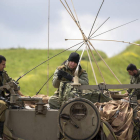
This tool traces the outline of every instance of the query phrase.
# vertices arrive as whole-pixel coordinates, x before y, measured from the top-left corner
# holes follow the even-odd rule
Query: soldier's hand
[[[63,79],[62,78],[62,73],[60,69],[57,74],[59,80]]]
[[[72,81],[73,77],[74,76],[72,76],[66,72],[61,70],[59,70],[57,76],[58,74],[58,78],[60,81],[62,78],[63,77],[67,79],[67,80]],[[59,78],[60,78],[61,79],[59,79]]]

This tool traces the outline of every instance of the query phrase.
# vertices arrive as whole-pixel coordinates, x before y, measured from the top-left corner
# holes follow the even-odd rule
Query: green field
[[[48,54],[47,50],[38,50],[36,49],[28,50],[21,48],[17,48],[19,49],[0,49],[0,54],[5,56],[7,59],[6,71],[8,72],[9,76],[16,80],[21,76],[39,64],[48,59]],[[49,50],[49,58],[50,58],[53,57],[48,64],[48,61],[35,69],[20,79],[19,82],[21,89],[22,93],[25,95],[29,95],[31,96],[36,94],[41,87],[47,80],[47,67],[49,64],[49,77],[53,74],[55,70],[61,63],[67,59],[69,55],[72,51],[67,51],[55,57],[54,58],[53,56],[59,53],[64,50]],[[137,65],[138,68],[140,68],[140,46],[129,45],[124,51],[117,55],[110,58],[108,58],[106,54],[100,51],[99,52],[109,66],[121,82],[121,83],[125,84],[129,83],[129,76],[127,73],[126,68],[129,63],[133,63]],[[95,53],[94,51],[93,51],[104,78],[106,83],[109,84],[118,84],[118,82],[114,77],[109,70],[101,60]],[[87,54],[85,51],[83,58],[81,62],[82,67],[87,71],[89,78],[90,85],[95,84],[95,82],[91,68],[90,63],[89,63]],[[95,63],[93,63],[93,64],[98,82],[99,83],[103,82]],[[52,87],[52,79],[50,79],[49,84],[49,95],[52,95],[56,89]],[[40,94],[47,94],[47,88],[46,84],[42,90],[41,90]],[[79,55],[83,51],[78,51]],[[140,40],[136,42],[140,44]]]

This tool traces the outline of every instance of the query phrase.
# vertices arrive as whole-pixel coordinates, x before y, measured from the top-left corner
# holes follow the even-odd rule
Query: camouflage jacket
[[[8,82],[9,82],[13,79],[9,77],[6,71],[3,71],[0,75],[0,86],[2,86]]]
[[[6,71],[2,71],[4,72],[0,72],[0,86],[2,86],[6,84],[6,83],[11,81],[13,79],[9,77]],[[1,92],[0,90],[0,96],[5,97],[4,91]],[[7,93],[10,93],[8,92],[10,91],[6,90]]]
[[[56,88],[59,88],[60,82],[63,81],[69,81],[67,79],[63,78],[60,80],[58,80],[58,76],[57,75],[59,69],[60,71],[60,69],[68,73],[73,76],[74,76],[74,74],[75,70],[70,70],[68,67],[68,61],[66,61],[66,63],[64,65],[60,66],[55,70],[52,83],[54,84],[52,85]],[[80,67],[78,74],[79,78],[79,83],[81,83],[83,85],[88,85],[89,84],[88,77],[88,76],[85,70],[84,70]]]
[[[140,70],[138,70],[138,74],[135,76],[131,76],[130,79],[130,84],[140,84]],[[130,93],[131,93],[133,89],[128,89],[127,92]],[[137,89],[137,90],[139,93],[140,95],[140,89]]]

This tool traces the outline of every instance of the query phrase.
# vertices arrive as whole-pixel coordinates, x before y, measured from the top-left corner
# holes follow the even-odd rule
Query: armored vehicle
[[[74,79],[74,83],[68,83],[74,88],[78,90],[74,94],[74,98],[70,98],[63,102],[60,109],[50,109],[49,105],[43,102],[42,98],[34,97],[23,97],[18,95],[16,87],[18,81],[21,77],[16,81],[11,81],[0,87],[0,91],[8,90],[11,93],[5,98],[0,98],[8,103],[8,108],[5,113],[5,119],[3,135],[3,139],[7,140],[66,140],[64,139],[71,140],[122,140],[139,139],[139,103],[136,96],[137,89],[140,89],[140,84],[122,84],[121,83],[107,64],[102,57],[94,47],[91,42],[92,38],[91,37],[93,34],[90,32],[89,36],[86,36],[80,25],[78,18],[72,12],[67,2],[64,3],[60,0],[62,4],[72,18],[82,35],[82,42],[77,45],[85,45],[81,57],[76,70]],[[94,76],[95,76],[96,85],[80,85],[78,78],[78,70],[82,56],[85,50],[86,50],[90,61]],[[120,84],[116,85],[106,84],[96,60],[91,49],[95,49],[94,50],[108,68],[118,81]],[[97,81],[94,71],[92,63],[90,57],[89,50],[92,56],[104,82],[99,84]],[[133,94],[129,95],[127,99],[122,99],[126,96],[122,95],[110,90],[115,89],[129,89],[134,89]],[[36,104],[35,108],[30,108],[27,106],[25,106],[25,102],[29,102],[33,100]],[[102,6],[105,0],[103,0],[100,8],[96,16],[94,24],[96,20]],[[139,44],[121,41],[116,41],[125,43],[134,44],[140,46]],[[63,97],[68,92],[66,92],[58,96],[63,99]],[[86,94],[91,95],[91,99],[86,98]],[[52,58],[49,58],[41,64],[50,60]],[[103,41],[113,41],[115,40],[100,40]]]
[[[10,103],[9,107],[6,111],[6,118],[4,126],[4,139],[39,140],[37,139],[46,140],[56,140],[60,139],[79,140],[89,140],[93,139],[110,140],[120,139],[126,137],[129,139],[132,138],[132,133],[135,129],[135,137],[139,138],[139,129],[138,118],[139,118],[137,113],[138,109],[138,103],[135,94],[129,97],[129,101],[125,100],[119,101],[112,101],[107,102],[103,103],[96,102],[95,104],[87,99],[79,97],[70,99],[63,104],[59,110],[50,109],[48,105],[43,103],[42,98],[21,97],[17,95],[14,89],[15,82],[10,82],[5,85],[0,87],[1,92],[6,89],[10,91],[10,100],[4,100]],[[140,84],[126,85],[106,85],[102,83],[98,85],[77,85],[74,83],[75,88],[82,90],[92,89],[93,90],[101,90],[101,96],[106,96],[102,91],[104,90],[122,88],[139,88]],[[25,107],[23,101],[37,101],[35,109],[29,109]],[[124,136],[114,128],[119,128],[124,134]],[[106,109],[107,106],[113,106],[112,110]],[[122,98],[122,95],[117,95],[117,98]],[[121,123],[123,119],[125,122]],[[93,94],[95,95],[95,91]]]

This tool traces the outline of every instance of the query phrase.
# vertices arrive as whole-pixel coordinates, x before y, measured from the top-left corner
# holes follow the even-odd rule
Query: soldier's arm
[[[126,91],[130,94],[131,93],[133,89],[129,89]],[[131,76],[130,84],[134,84],[132,82],[132,78]]]
[[[60,82],[62,80],[58,80],[58,75],[57,77],[58,69],[56,69],[54,73],[53,80],[52,81],[53,85],[55,88],[59,88]]]
[[[7,82],[14,81],[10,76],[9,78],[9,76],[5,71],[5,78]],[[22,96],[24,95],[21,93],[19,85],[17,85],[16,88],[18,94]]]
[[[13,80],[11,79],[13,78],[9,77],[9,76],[5,70],[3,73],[4,82],[2,83],[5,84]],[[5,90],[7,91],[5,92],[9,94],[11,92],[9,90]]]
[[[135,89],[136,94],[140,94],[140,89]],[[140,74],[137,81],[137,84],[140,84]]]
[[[21,96],[25,96],[20,92],[22,91],[18,90],[18,94]]]
[[[139,94],[140,94],[140,89],[128,89],[127,91],[129,94],[134,90],[134,91],[136,95]],[[135,84],[140,84],[140,75],[136,78],[138,78],[136,83]],[[132,81],[132,80],[131,78],[130,84],[133,84]]]
[[[79,83],[81,83],[81,85],[89,85],[88,75],[85,70],[80,76],[79,79]]]
[[[5,72],[4,77],[6,81],[7,82],[13,81],[12,80],[12,78],[8,76],[10,75],[7,74],[7,72]]]

